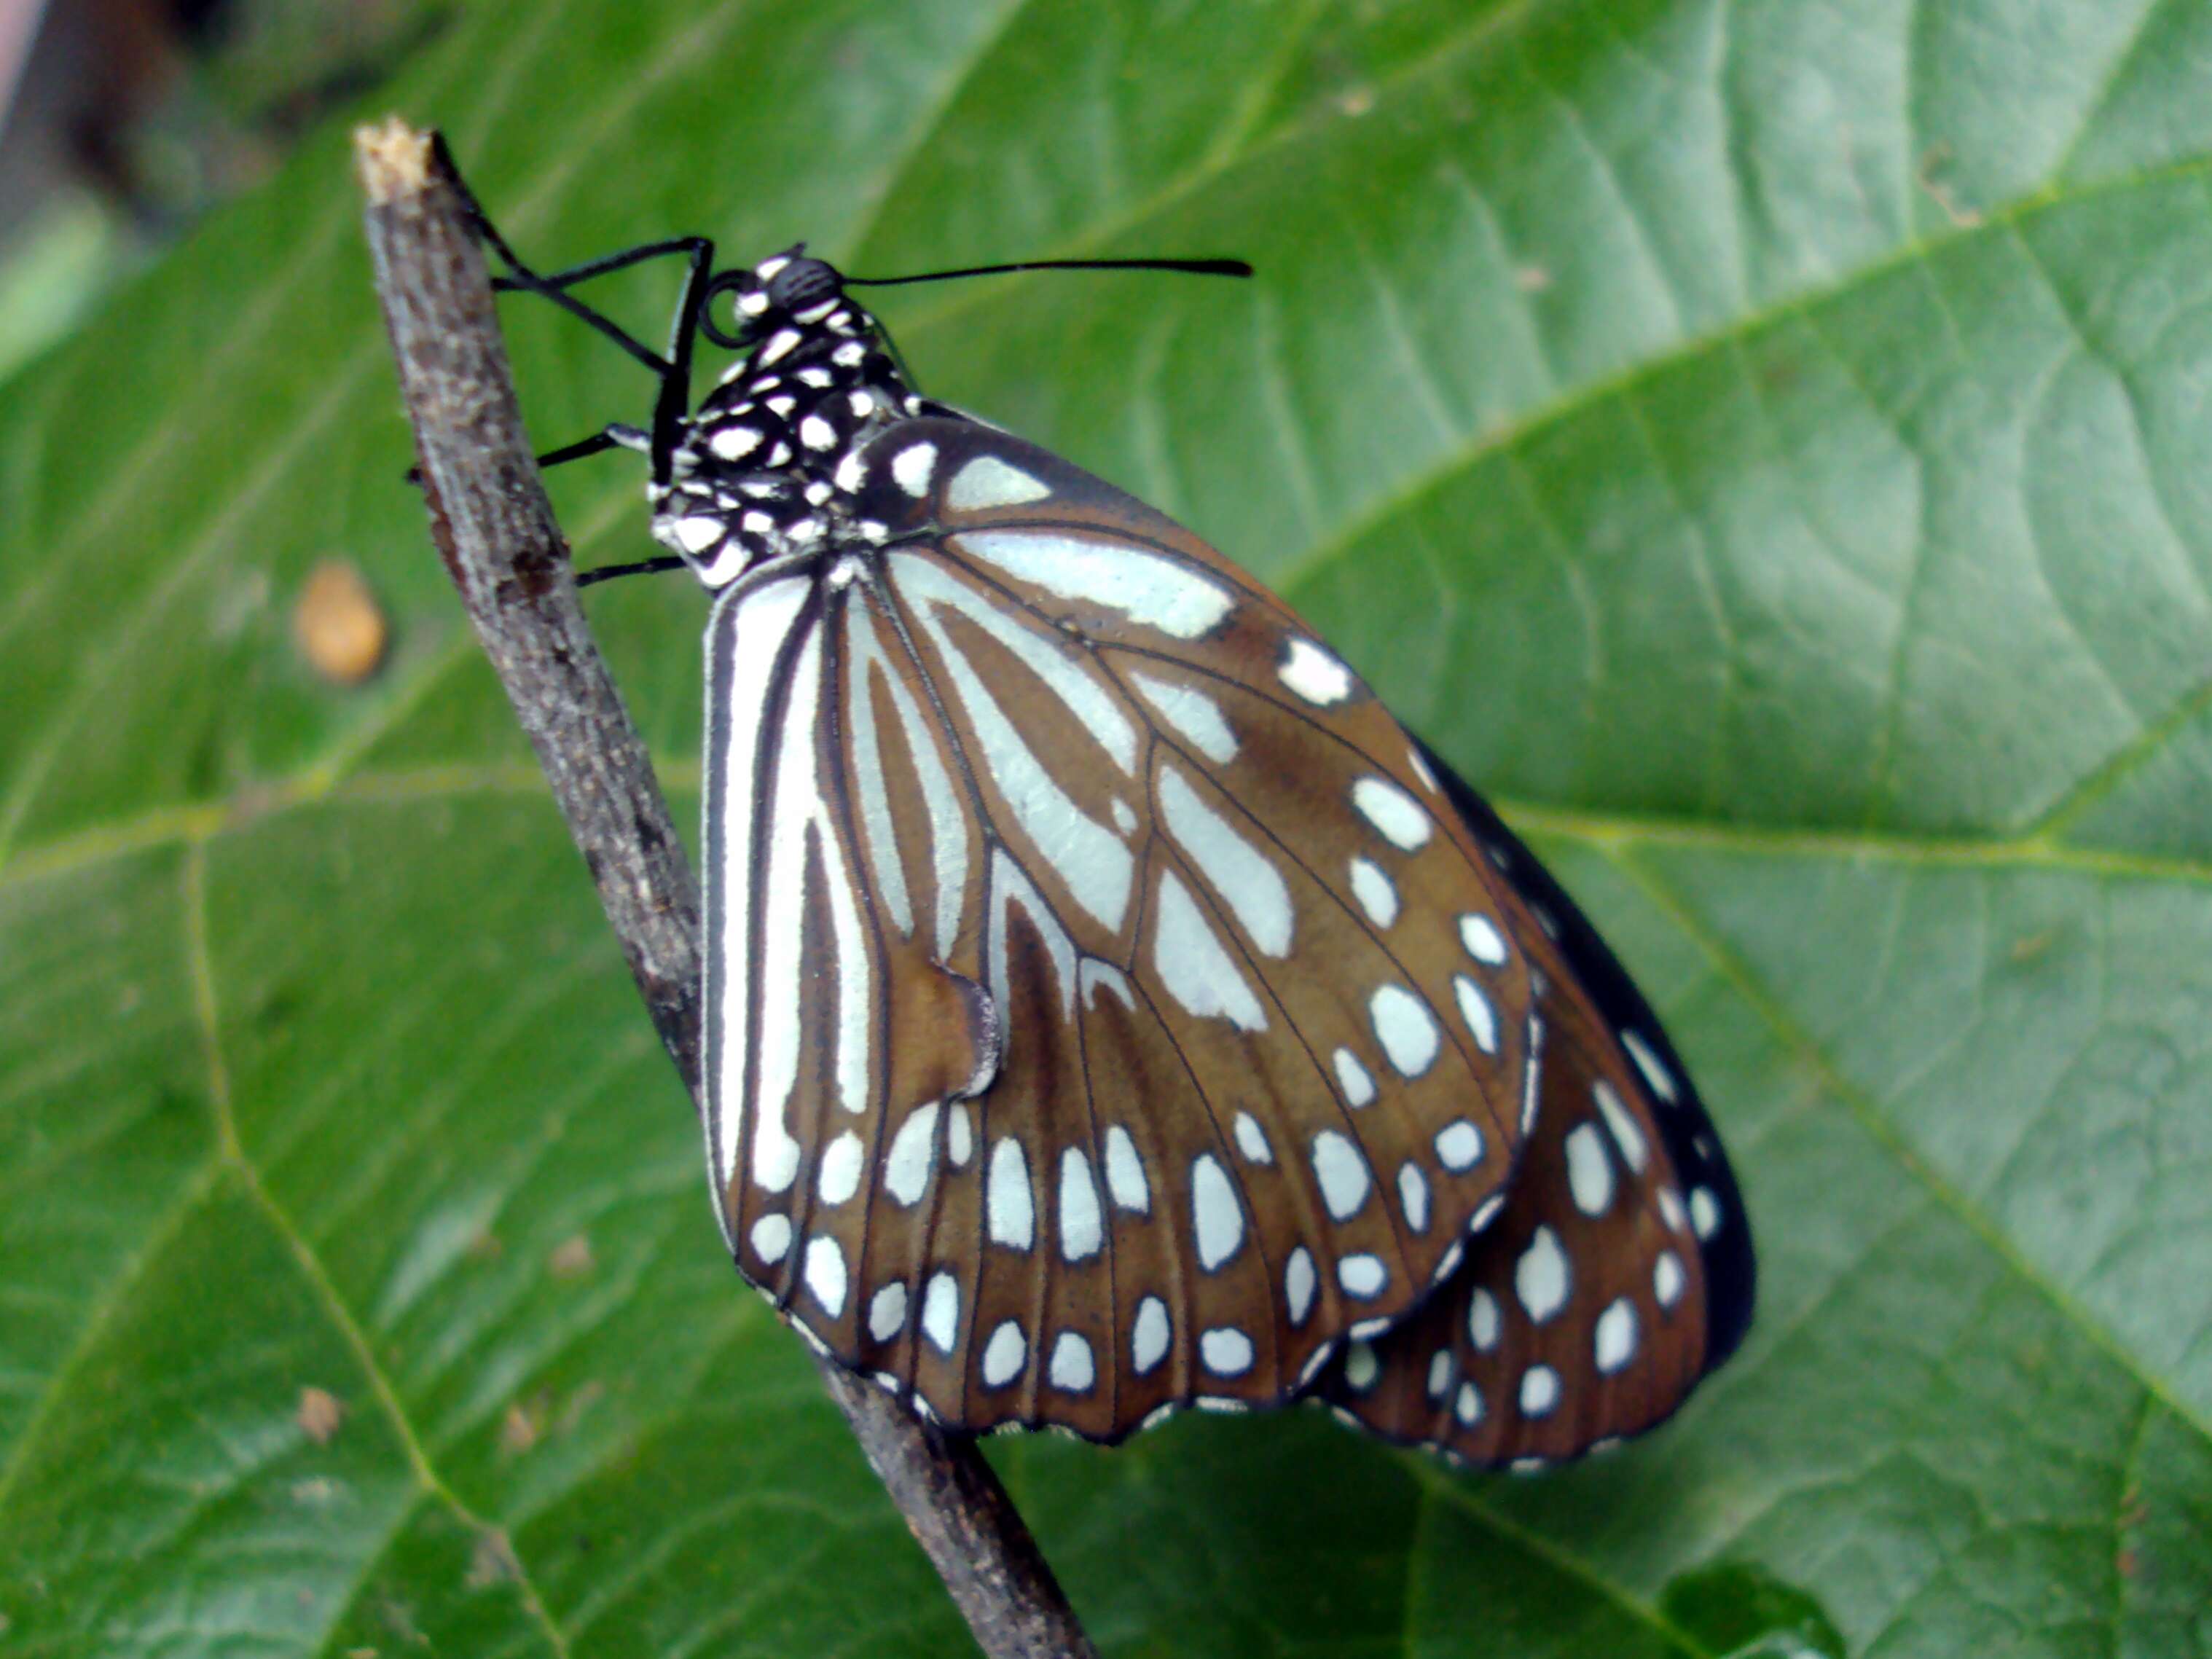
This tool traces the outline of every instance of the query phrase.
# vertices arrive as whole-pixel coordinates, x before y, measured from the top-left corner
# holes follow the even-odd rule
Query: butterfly
[[[511,289],[544,295],[608,336],[659,377],[651,427],[617,426],[542,459],[550,464],[621,447],[648,456],[652,531],[670,555],[617,570],[688,568],[714,596],[706,632],[703,1139],[716,1212],[737,1267],[811,1343],[951,1431],[1051,1426],[1111,1443],[1178,1407],[1257,1408],[1314,1398],[1370,1431],[1474,1462],[1522,1465],[1569,1456],[1662,1421],[1741,1338],[1753,1301],[1749,1225],[1711,1121],[1656,1019],[1590,926],[1529,853],[1300,617],[1180,525],[1057,456],[917,392],[852,279],[799,248],[717,273],[705,238],[676,238],[547,276],[531,271],[480,219]],[[665,356],[574,298],[580,282],[664,255],[689,270]],[[696,405],[690,383],[702,340],[734,355]],[[1236,262],[1102,262],[1208,270]]]

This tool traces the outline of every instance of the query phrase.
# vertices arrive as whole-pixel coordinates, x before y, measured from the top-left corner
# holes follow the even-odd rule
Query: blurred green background
[[[1036,279],[897,293],[881,307],[923,383],[1158,502],[1285,593],[1537,843],[1642,977],[1714,1104],[1759,1232],[1763,1305],[1748,1346],[1669,1428],[1610,1457],[1536,1480],[1470,1476],[1352,1437],[1316,1413],[1180,1420],[1111,1453],[1048,1439],[990,1448],[1093,1631],[1113,1654],[2204,1656],[2212,1636],[2212,0],[1095,0],[580,1],[386,9],[368,33],[305,6],[295,70],[210,46],[170,83],[204,153],[160,210],[79,184],[107,237],[77,264],[26,233],[0,281],[50,291],[0,401],[0,1655],[945,1653],[967,1638],[787,1336],[729,1272],[701,1184],[696,1129],[427,540],[362,248],[345,130],[387,109],[441,125],[517,245],[548,264],[692,229],[743,259],[800,239],[858,270],[1073,254],[1242,252],[1257,283]],[[696,811],[699,595],[674,580],[592,594],[611,660],[687,816]],[[586,331],[517,307],[508,319],[526,412],[546,445],[645,412],[637,373]],[[555,493],[584,563],[649,551],[632,465],[615,456],[564,471]],[[369,671],[301,644],[326,605],[378,635]],[[651,270],[609,284],[605,304],[658,334],[671,295]]]

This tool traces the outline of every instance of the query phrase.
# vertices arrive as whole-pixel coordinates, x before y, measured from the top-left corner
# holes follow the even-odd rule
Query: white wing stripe
[[[917,608],[942,606],[957,612],[1009,651],[1085,727],[1125,775],[1134,775],[1139,734],[1095,668],[1041,636],[1027,624],[926,558],[906,553],[894,556],[895,581]],[[942,647],[945,642],[930,617],[931,630]]]
[[[954,538],[957,548],[1064,599],[1090,601],[1123,612],[1131,621],[1184,640],[1196,639],[1220,623],[1234,606],[1234,593],[1174,560],[1127,545],[1029,532],[969,532]]]
[[[916,612],[940,653],[985,750],[983,761],[1019,824],[1085,910],[1111,931],[1118,932],[1127,913],[1134,876],[1134,855],[1114,832],[1085,814],[1066,793],[1008,719],[966,658],[954,647],[929,609]]]
[[[708,675],[707,717],[709,734],[727,728],[718,769],[726,788],[707,791],[705,843],[723,848],[719,867],[709,872],[718,903],[720,1049],[714,1163],[718,1189],[726,1188],[734,1170],[745,1121],[744,1075],[750,1030],[750,885],[754,860],[756,775],[771,680],[789,636],[798,624],[812,584],[805,577],[788,577],[753,587],[730,589],[720,599],[709,619],[710,661],[718,671]],[[720,652],[711,646],[726,630],[730,637]],[[725,798],[734,811],[720,811]],[[727,664],[726,684],[719,670]]]
[[[1196,868],[1218,892],[1256,947],[1266,955],[1279,958],[1288,954],[1293,932],[1293,913],[1288,885],[1267,858],[1200,798],[1188,781],[1173,767],[1162,767],[1158,793],[1165,823],[1176,841],[1188,852]]]

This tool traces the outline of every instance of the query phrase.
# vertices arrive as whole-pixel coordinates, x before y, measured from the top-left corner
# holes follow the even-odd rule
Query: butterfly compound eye
[[[842,293],[842,282],[836,270],[823,261],[800,258],[792,259],[770,278],[767,289],[770,308],[784,313],[795,313],[837,299]]]

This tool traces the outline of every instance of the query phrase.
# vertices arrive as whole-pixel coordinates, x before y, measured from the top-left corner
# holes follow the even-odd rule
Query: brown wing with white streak
[[[1049,1423],[1111,1440],[1174,1404],[1274,1404],[1310,1380],[1342,1339],[1403,1319],[1496,1209],[1524,1135],[1536,1024],[1527,969],[1492,951],[1504,888],[1393,719],[1290,612],[1169,521],[1040,450],[962,421],[904,422],[867,451],[864,506],[889,529],[889,544],[746,579],[721,599],[709,628],[709,1152],[738,1265],[829,1351],[961,1428]]]

